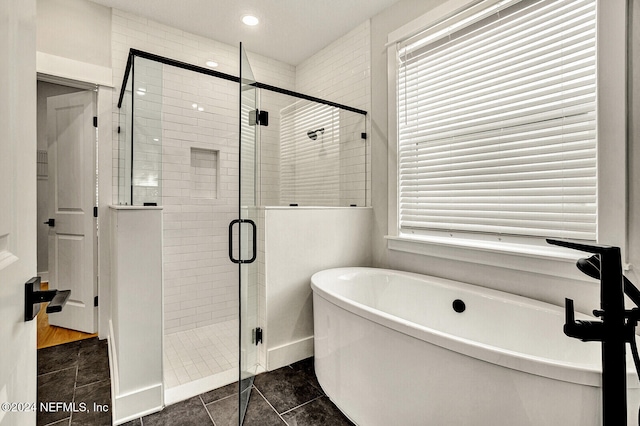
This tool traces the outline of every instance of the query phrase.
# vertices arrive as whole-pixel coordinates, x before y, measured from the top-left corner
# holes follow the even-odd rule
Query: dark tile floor
[[[40,410],[37,414],[37,426],[111,426],[111,396],[107,342],[93,338],[38,350],[38,408],[41,402],[49,403],[49,412]],[[353,425],[335,406],[323,392],[315,376],[312,357],[297,363],[257,376],[252,387],[244,425],[249,426],[340,426]],[[128,422],[125,426],[238,426],[238,385],[235,383],[169,406],[159,412]]]
[[[315,376],[312,357],[289,366],[258,375],[252,388],[244,424],[248,426],[326,426],[353,425],[335,406],[323,392]],[[125,426],[186,426],[191,425],[238,426],[238,399],[237,394],[238,384],[234,383],[225,387],[211,391],[167,407],[163,411],[126,423]]]
[[[111,426],[111,395],[107,341],[96,337],[38,350],[37,398],[38,402],[37,425],[73,426],[77,425],[88,426]],[[47,410],[41,410],[41,403],[45,403]]]

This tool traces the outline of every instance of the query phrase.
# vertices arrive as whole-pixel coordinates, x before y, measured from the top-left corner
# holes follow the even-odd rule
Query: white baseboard
[[[163,410],[163,387],[161,383],[143,389],[140,389],[125,395],[116,395],[112,412],[113,416],[113,425],[119,425],[140,417]]]
[[[313,356],[314,352],[314,336],[309,337],[285,344],[278,347],[267,349],[267,370],[271,371],[307,358]]]
[[[112,320],[109,320],[109,335],[108,339],[109,357],[109,365],[111,377],[112,413],[113,425],[119,425],[140,417],[157,412],[163,409],[163,384],[159,383],[146,388],[136,390],[127,394],[119,395],[119,379],[117,350],[115,343]]]

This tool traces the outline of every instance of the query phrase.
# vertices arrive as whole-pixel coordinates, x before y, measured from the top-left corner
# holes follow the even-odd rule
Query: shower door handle
[[[257,228],[255,222],[249,219],[235,219],[230,222],[229,227],[229,256],[230,260],[234,263],[243,264],[247,264],[252,263],[256,260],[257,252]],[[233,256],[233,226],[236,224],[241,224],[244,223],[248,223],[252,228],[252,257],[246,260],[240,259],[235,259]],[[240,255],[241,258],[241,252]]]

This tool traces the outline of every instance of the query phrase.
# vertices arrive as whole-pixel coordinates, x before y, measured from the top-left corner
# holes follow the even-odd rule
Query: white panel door
[[[94,306],[94,298],[97,293],[96,264],[96,221],[93,215],[93,209],[96,204],[96,163],[95,156],[96,130],[93,125],[94,109],[94,92],[84,91],[47,98],[47,132],[50,185],[49,198],[50,219],[55,220],[50,224],[49,239],[49,288],[71,290],[70,298],[61,312],[49,315],[49,324],[94,334],[97,329],[97,310]]]
[[[0,341],[0,403],[3,407],[0,411],[0,426],[28,426],[36,424],[36,416],[30,405],[26,411],[18,403],[36,404],[36,321],[25,322],[24,293],[25,283],[36,274],[36,98],[35,29],[36,9],[35,0],[1,0],[0,5]],[[4,403],[15,403],[7,407]]]

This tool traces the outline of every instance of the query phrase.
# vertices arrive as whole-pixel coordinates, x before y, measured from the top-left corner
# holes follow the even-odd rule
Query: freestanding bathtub
[[[315,339],[315,371],[323,390],[345,415],[359,426],[392,425],[506,425],[577,426],[602,424],[601,387],[601,343],[580,341],[563,335],[564,308],[501,292],[452,281],[410,273],[372,268],[341,268],[322,271],[312,275]],[[627,358],[628,409],[627,425],[637,425],[640,387],[629,351]]]

